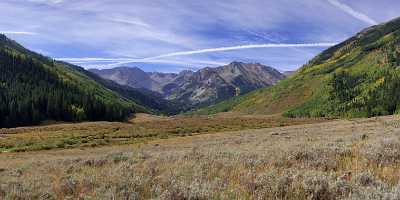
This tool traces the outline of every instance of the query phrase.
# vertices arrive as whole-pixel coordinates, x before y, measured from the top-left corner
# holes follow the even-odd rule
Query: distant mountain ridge
[[[145,72],[139,68],[135,67],[121,67],[110,69],[105,69],[101,70],[95,69],[90,69],[90,71],[97,74],[103,78],[111,80],[123,85],[126,85],[135,88],[142,88],[157,92],[162,95],[165,99],[172,100],[191,107],[212,104],[238,95],[245,94],[251,91],[259,88],[272,86],[279,81],[285,78],[285,75],[273,68],[256,63],[252,64],[237,62],[233,62],[227,65],[214,68],[207,67],[194,72],[194,71],[187,70],[177,73]]]

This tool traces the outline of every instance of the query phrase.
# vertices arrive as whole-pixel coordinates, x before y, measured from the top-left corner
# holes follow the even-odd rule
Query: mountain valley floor
[[[270,128],[250,129],[246,128],[221,131],[217,130],[185,137],[168,137],[162,140],[158,137],[142,142],[131,143],[127,145],[115,145],[92,148],[85,147],[39,151],[0,153],[0,199],[400,199],[400,116],[387,116],[376,118],[322,121],[318,123],[302,122],[295,125],[277,123]],[[85,126],[88,132],[94,131],[94,126],[108,138],[107,131],[113,130],[117,132],[127,127],[99,122],[96,127],[91,123],[76,124],[10,129],[15,133],[1,134],[0,142],[10,135],[14,136],[28,134],[43,136],[44,142],[51,138],[49,131],[53,130],[56,139],[63,132],[82,131]],[[153,123],[160,127],[167,121],[180,121],[146,115],[137,118],[130,126],[142,123]],[[267,119],[260,116],[242,116],[237,119]],[[199,123],[207,122],[206,119],[191,119]],[[188,126],[192,127],[188,118],[183,118]],[[224,124],[223,117],[219,116],[218,121]],[[229,127],[241,122],[233,121]],[[17,133],[23,130],[27,132]]]

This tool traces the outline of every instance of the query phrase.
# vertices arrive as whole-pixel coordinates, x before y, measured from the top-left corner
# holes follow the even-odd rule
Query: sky
[[[399,16],[400,1],[395,0],[267,0],[103,0],[0,0],[0,32],[15,40],[30,49],[47,56],[75,64],[87,68],[111,68],[119,66],[136,66],[146,71],[177,72],[184,70],[196,70],[203,67],[212,67],[224,65],[234,61],[259,63],[273,67],[281,71],[296,70],[323,50],[344,40],[367,27],[387,21]]]

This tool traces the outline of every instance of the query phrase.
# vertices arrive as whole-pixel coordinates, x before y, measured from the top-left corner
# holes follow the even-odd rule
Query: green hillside
[[[45,120],[70,121],[80,121],[87,120],[91,121],[98,120],[119,121],[123,120],[136,111],[147,111],[144,107],[138,105],[129,99],[123,98],[117,93],[112,91],[85,74],[68,65],[51,59],[30,51],[3,35],[0,35],[0,127],[10,127],[37,124]]]
[[[94,80],[106,88],[115,92],[125,99],[135,102],[137,104],[136,107],[137,112],[149,112],[157,114],[164,114],[171,115],[176,114],[180,112],[185,109],[183,105],[181,105],[174,101],[166,100],[159,94],[150,90],[134,88],[132,87],[121,85],[113,81],[101,78],[100,76],[96,74],[86,70],[81,67],[67,63],[59,62],[85,75]]]
[[[290,117],[364,117],[397,113],[400,109],[400,35],[400,18],[389,22],[368,28],[340,44],[328,49],[317,56],[304,66],[294,75],[280,82],[273,87],[255,91],[242,97],[232,99],[210,107],[200,110],[199,113],[211,113],[227,111],[235,111],[247,113],[272,114],[281,113]]]

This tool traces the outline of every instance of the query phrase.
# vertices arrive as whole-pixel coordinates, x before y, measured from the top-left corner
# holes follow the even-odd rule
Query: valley
[[[313,123],[324,121],[323,119],[291,119],[278,116],[268,116],[244,115],[232,113],[227,113],[211,116],[181,116],[163,117],[139,113],[137,116],[128,122],[123,123],[119,122],[95,122],[73,123],[64,123],[31,127],[24,127],[9,129],[0,129],[0,152],[16,152],[46,150],[76,148],[86,148],[115,145],[134,144],[140,144],[155,140],[204,134],[211,134],[220,132],[266,128],[271,127]]]
[[[254,200],[400,200],[400,31],[399,2],[385,0],[381,2],[341,0],[265,1],[160,1],[98,0],[94,1],[38,0],[21,1],[1,0],[0,5],[0,115],[0,200],[209,200]]]

